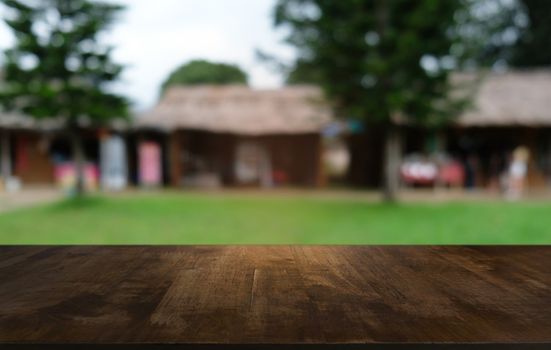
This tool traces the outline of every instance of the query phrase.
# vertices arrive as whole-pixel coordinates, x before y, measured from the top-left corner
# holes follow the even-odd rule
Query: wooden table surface
[[[551,349],[551,247],[495,246],[464,247],[460,246],[178,246],[28,246],[24,247],[0,246],[0,349],[110,348],[161,349],[237,349],[314,348],[349,349],[439,348],[452,349],[497,347],[505,349]]]

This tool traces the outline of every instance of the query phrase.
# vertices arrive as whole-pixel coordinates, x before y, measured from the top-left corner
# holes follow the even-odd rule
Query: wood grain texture
[[[538,348],[551,348],[551,247],[505,246],[281,246],[30,246],[24,247],[0,246],[0,348],[29,348],[33,346],[89,344],[87,348],[139,345],[157,349],[164,344],[201,349],[242,345],[246,348],[270,348],[280,345],[284,348],[341,348],[348,346],[355,349],[386,345],[397,349],[407,345],[443,346],[447,349],[456,349],[450,344],[500,344],[506,349],[517,344]]]

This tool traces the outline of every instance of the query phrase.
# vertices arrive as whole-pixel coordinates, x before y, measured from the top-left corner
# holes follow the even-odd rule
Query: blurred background
[[[0,64],[0,244],[133,244],[311,243],[356,244],[550,244],[551,239],[551,131],[551,2],[543,0],[361,0],[223,0],[184,1],[0,0]]]

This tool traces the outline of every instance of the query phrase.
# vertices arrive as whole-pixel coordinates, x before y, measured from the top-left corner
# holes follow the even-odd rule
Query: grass
[[[298,196],[273,196],[182,194],[170,193],[119,197],[93,197],[82,200],[72,200],[0,214],[0,244],[551,244],[551,203],[456,202],[448,203],[424,203],[389,205],[342,198],[306,198]]]

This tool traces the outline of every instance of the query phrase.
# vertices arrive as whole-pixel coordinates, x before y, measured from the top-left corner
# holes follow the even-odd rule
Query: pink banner
[[[140,184],[150,186],[156,186],[161,184],[161,153],[160,146],[154,142],[142,142],[139,147],[139,174]]]

